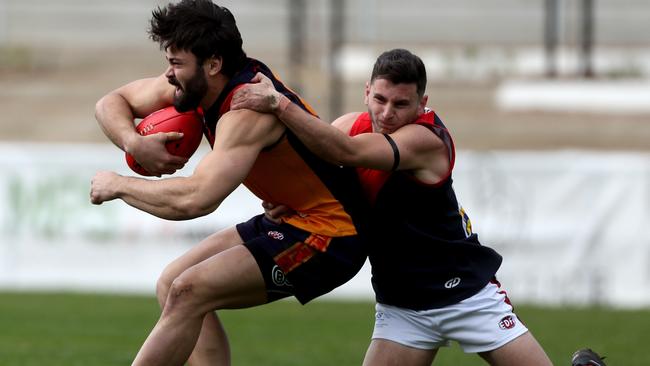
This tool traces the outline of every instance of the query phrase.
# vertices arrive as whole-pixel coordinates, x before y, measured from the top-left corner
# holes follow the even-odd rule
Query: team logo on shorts
[[[277,286],[279,287],[286,286],[292,286],[290,282],[288,280],[285,274],[280,268],[278,265],[275,265],[272,270],[272,275],[271,275],[273,283]]]
[[[268,231],[267,234],[270,237],[277,240],[283,240],[284,238],[284,234],[278,231]]]
[[[375,329],[384,328],[388,326],[389,326],[388,320],[389,316],[385,315],[387,314],[381,311],[377,311],[375,315]]]
[[[503,330],[511,329],[515,326],[516,322],[515,318],[513,316],[509,315],[505,317],[499,322],[499,327]]]
[[[459,277],[455,277],[445,282],[444,287],[448,289],[454,288],[460,284],[461,280]]]

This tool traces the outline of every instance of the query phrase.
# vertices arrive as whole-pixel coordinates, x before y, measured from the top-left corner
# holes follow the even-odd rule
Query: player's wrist
[[[138,149],[137,148],[139,141],[142,136],[136,132],[132,132],[134,133],[129,133],[125,136],[123,138],[123,143],[122,150],[125,152],[133,155],[134,151]]]
[[[113,184],[112,199],[121,199],[123,200],[129,196],[134,196],[133,188],[137,183],[138,180],[142,181],[142,178],[130,176],[124,176],[116,173],[113,179]]]
[[[274,112],[277,117],[281,119],[282,116],[292,102],[285,95],[278,93],[279,95],[277,106],[274,108]]]

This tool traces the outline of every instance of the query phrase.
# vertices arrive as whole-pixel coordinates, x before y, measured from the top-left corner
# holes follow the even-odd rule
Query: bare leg
[[[241,245],[242,241],[234,227],[219,232],[210,236],[166,267],[158,282],[157,289],[157,295],[160,306],[164,309],[172,282],[187,269],[215,255],[235,246]],[[227,338],[219,319],[213,312],[208,312],[203,319],[200,335],[188,363],[194,366],[205,365],[230,365],[230,352]]]
[[[527,332],[501,347],[490,352],[480,353],[480,356],[491,365],[496,366],[516,366],[520,365],[545,366],[552,365],[552,363],[542,348],[530,332]]]
[[[383,339],[373,339],[366,353],[363,364],[365,366],[430,366],[436,356],[438,349],[427,350],[414,348],[399,344],[395,342]]]
[[[189,365],[194,366],[227,366],[231,364],[231,357],[228,339],[224,329],[216,313],[210,312],[204,317],[200,335],[188,361]]]
[[[216,309],[248,307],[265,303],[266,297],[264,281],[255,260],[249,251],[244,246],[235,246],[210,258],[183,272],[172,284],[161,317],[142,347],[133,364],[138,365],[182,365],[189,357],[198,339],[205,315]]]

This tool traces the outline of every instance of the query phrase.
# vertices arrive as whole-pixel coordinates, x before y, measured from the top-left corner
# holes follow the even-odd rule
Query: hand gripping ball
[[[179,112],[172,106],[170,106],[152,113],[143,119],[136,127],[137,132],[144,136],[162,132],[179,132],[183,133],[183,138],[176,140],[167,142],[166,147],[169,153],[175,155],[190,158],[200,145],[203,133],[203,117],[198,111]],[[132,155],[126,152],[126,160],[128,165],[133,171],[144,176],[150,176],[154,175],[147,171],[136,161]]]

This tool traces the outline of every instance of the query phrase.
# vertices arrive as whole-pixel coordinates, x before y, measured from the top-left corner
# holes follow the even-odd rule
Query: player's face
[[[380,133],[392,133],[406,124],[413,122],[423,112],[427,101],[427,97],[420,98],[417,92],[417,87],[415,83],[407,84],[403,83],[399,84],[395,84],[386,79],[376,78],[372,83],[366,85],[365,98],[365,102],[372,120],[373,131]]]
[[[176,87],[174,98],[174,106],[179,112],[183,112],[195,109],[198,107],[208,91],[208,83],[202,66],[198,64],[196,58],[192,53],[175,49],[171,47],[167,49],[166,55],[169,65],[166,75],[169,83]]]

